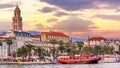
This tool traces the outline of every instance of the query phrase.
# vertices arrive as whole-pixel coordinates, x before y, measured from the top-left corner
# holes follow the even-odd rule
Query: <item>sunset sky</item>
[[[23,19],[22,21],[23,23],[23,27],[24,31],[34,30],[35,31],[48,31],[50,30],[63,32],[67,33],[70,37],[87,38],[88,34],[90,36],[101,36],[107,38],[120,38],[120,0],[1,0],[0,3],[0,31],[6,31],[11,29],[12,19],[14,13],[13,12],[15,8],[16,4],[18,4],[20,9],[21,9],[21,15]]]

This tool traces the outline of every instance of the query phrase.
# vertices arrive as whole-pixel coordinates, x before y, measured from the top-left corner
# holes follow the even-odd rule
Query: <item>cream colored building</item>
[[[41,32],[41,40],[42,42],[46,41],[46,42],[52,39],[54,39],[58,41],[63,40],[61,41],[68,42],[69,42],[69,36],[61,32],[58,32],[51,31],[47,32]]]
[[[89,38],[85,43],[84,41],[84,45],[88,46],[92,46],[93,47],[97,45],[103,46],[107,45],[106,41],[107,41],[105,38],[101,37],[93,37]]]

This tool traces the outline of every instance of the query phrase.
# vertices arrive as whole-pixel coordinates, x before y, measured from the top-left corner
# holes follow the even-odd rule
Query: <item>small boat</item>
[[[97,64],[98,62],[101,58],[100,57],[86,56],[73,56],[75,57],[64,58],[60,58],[57,63],[60,64]]]

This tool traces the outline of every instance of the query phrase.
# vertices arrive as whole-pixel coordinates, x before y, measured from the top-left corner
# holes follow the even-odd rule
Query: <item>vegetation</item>
[[[54,59],[56,55],[55,56],[56,50],[55,44],[59,43],[54,39],[52,39],[48,42],[52,44],[53,44],[53,48],[51,50],[53,57]]]
[[[8,56],[12,55],[10,53],[10,45],[14,44],[13,43],[12,39],[10,38],[7,39],[8,49]]]
[[[2,46],[2,41],[0,39],[0,46]]]
[[[62,41],[57,42],[57,41],[53,39],[54,40],[50,40],[50,43],[53,44],[53,48],[50,48],[50,51],[47,50],[39,46],[38,48],[36,45],[36,47],[30,44],[25,44],[27,45],[23,46],[17,50],[17,56],[19,56],[25,58],[26,58],[28,55],[30,59],[30,54],[33,49],[34,51],[37,55],[38,55],[40,60],[44,59],[45,56],[50,56],[50,54],[52,54],[54,59],[56,54],[57,56],[58,52],[65,53],[66,53],[72,56],[75,55],[79,55],[81,53],[92,53],[96,55],[97,57],[97,55],[112,54],[114,53],[114,48],[110,46],[102,46],[96,45],[92,47],[86,46],[83,45],[83,42],[77,42],[73,43],[69,42],[65,43]],[[59,44],[59,46],[57,47],[55,47],[55,44]],[[116,52],[116,53],[120,53],[120,52]]]
[[[57,43],[61,46],[58,47],[58,50],[62,53],[63,53],[65,49],[64,44],[66,44],[62,41],[60,41]]]
[[[37,47],[35,50],[36,54],[37,53],[39,57],[39,59],[44,59],[44,57],[46,54],[45,48],[44,50],[42,47]]]

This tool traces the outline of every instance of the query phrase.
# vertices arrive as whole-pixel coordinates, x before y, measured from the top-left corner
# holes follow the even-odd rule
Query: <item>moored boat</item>
[[[61,58],[58,60],[58,64],[97,64],[99,62],[100,58],[99,57],[87,56],[79,56],[75,57],[76,56],[72,57],[66,58]]]

